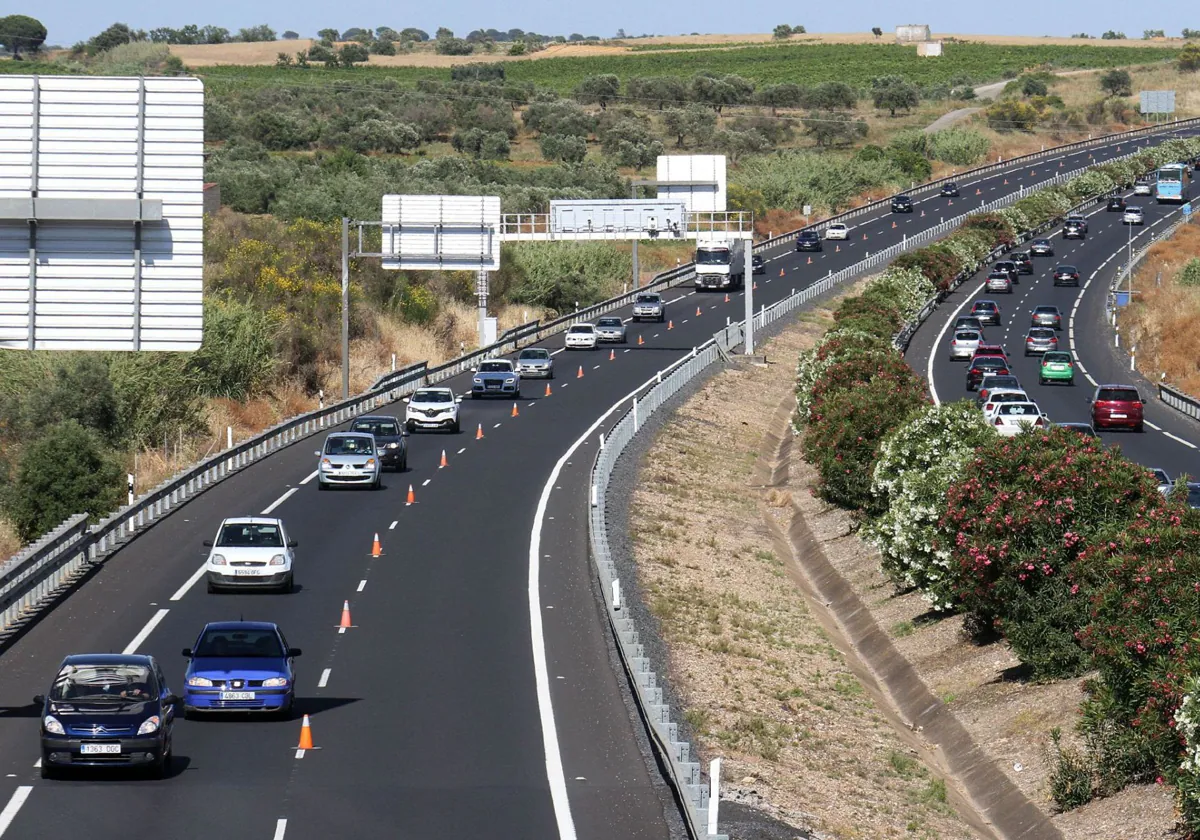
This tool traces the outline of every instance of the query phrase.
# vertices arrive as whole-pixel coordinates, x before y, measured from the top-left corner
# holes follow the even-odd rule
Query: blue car
[[[209,623],[202,630],[193,648],[184,649],[182,653],[189,661],[185,676],[184,715],[192,718],[196,713],[225,711],[274,713],[286,718],[290,717],[294,699],[295,673],[293,659],[302,653],[299,649],[289,647],[279,627],[271,622],[231,621]]]
[[[75,654],[63,660],[48,694],[35,696],[33,702],[41,707],[41,776],[54,779],[64,769],[83,767],[142,767],[160,779],[169,773],[172,751],[172,731],[178,697],[172,694],[158,664],[151,656],[114,654]]]

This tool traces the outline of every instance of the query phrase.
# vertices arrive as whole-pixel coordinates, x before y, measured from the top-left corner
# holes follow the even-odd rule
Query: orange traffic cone
[[[757,290],[758,286],[756,280],[752,285],[752,290]]]
[[[1004,185],[1008,185],[1008,182],[1006,178],[1005,178],[1003,182]]]
[[[977,196],[981,195],[981,189],[977,188],[976,193]]]
[[[382,556],[382,549],[378,533],[375,532],[371,555],[374,559]]]
[[[309,715],[305,714],[302,721],[302,725],[299,742],[296,749],[301,750],[311,750],[315,749],[313,742]]]
[[[476,440],[483,439],[484,435],[482,430],[482,426],[480,423],[477,429]]]
[[[352,624],[350,610],[347,599],[344,603],[339,626],[339,630],[343,630],[354,627]]]
[[[644,345],[644,339],[642,335],[638,335],[638,345]]]
[[[406,506],[411,505],[415,503],[415,495],[414,490],[412,485],[410,484],[407,495],[406,502]]]
[[[444,468],[448,466],[448,462],[447,457],[445,450],[442,450],[440,463],[439,464],[439,469]]]
[[[730,300],[728,293],[726,293],[724,302],[729,304]]]
[[[948,206],[953,204],[953,199],[951,198],[949,199],[948,200]]]
[[[667,329],[669,330],[673,330],[673,321],[669,320]]]
[[[864,232],[863,237],[862,237],[864,241],[868,239],[867,233]]]
[[[519,413],[517,403],[514,402],[512,410],[511,417],[518,417]]]
[[[785,270],[782,268],[781,267],[779,276],[781,277],[785,276]]]
[[[838,252],[840,252],[840,245],[836,245],[835,248],[835,253]]]
[[[614,361],[615,359],[615,350],[610,350],[610,354],[609,361]]]
[[[921,216],[922,218],[925,217],[925,212],[923,209],[921,212]]]
[[[581,365],[578,369],[577,375],[577,379],[579,378],[583,378],[584,375],[583,370]]]
[[[897,226],[897,224],[894,220],[892,223],[892,227],[894,230]]]
[[[548,397],[552,395],[551,387],[549,383],[547,383],[545,392],[544,396]]]
[[[697,305],[696,314],[697,317],[701,316],[702,312],[701,307]]]
[[[812,263],[812,259],[810,255],[807,259],[807,263],[805,264],[811,265]]]
[[[1031,170],[1030,174],[1031,176],[1035,176],[1036,175],[1036,171],[1035,170]]]

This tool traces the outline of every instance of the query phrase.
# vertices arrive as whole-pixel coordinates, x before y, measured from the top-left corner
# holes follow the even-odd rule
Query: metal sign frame
[[[678,236],[685,223],[686,209],[683,202],[639,199],[592,200],[588,199],[552,200],[550,204],[550,232],[556,234],[604,234],[619,238],[656,238],[660,235]]]
[[[1176,90],[1161,90],[1147,91],[1143,90],[1139,92],[1140,101],[1139,106],[1140,114],[1166,114],[1175,113],[1176,109],[1175,98]]]
[[[657,157],[657,187],[659,200],[681,201],[689,211],[718,212],[727,210],[726,156],[722,155],[662,155]]]
[[[382,268],[390,270],[498,270],[500,261],[500,238],[501,202],[499,196],[384,195],[382,203]]]

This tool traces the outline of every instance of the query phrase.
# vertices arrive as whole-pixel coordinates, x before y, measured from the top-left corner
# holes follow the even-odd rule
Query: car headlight
[[[144,721],[139,728],[137,734],[140,735],[147,735],[158,731],[161,721],[160,716],[154,715]]]
[[[262,685],[265,687],[277,687],[286,686],[289,680],[285,677],[273,677],[263,680]]]
[[[476,384],[482,384],[482,379],[477,377],[473,379],[473,383]]]
[[[330,470],[334,468],[331,462],[328,458],[324,458],[321,462],[321,469],[326,470]]]
[[[399,447],[399,443],[397,442],[392,442],[388,444],[387,443],[387,448],[390,449],[395,449]]]
[[[376,462],[374,458],[369,458],[366,463],[366,467],[370,468],[375,466]]]
[[[284,565],[286,561],[285,555],[281,554],[272,557],[268,565],[277,566]]]
[[[223,556],[218,554],[213,554],[209,559],[210,564],[215,565],[226,565],[226,560]]]
[[[212,680],[199,676],[192,676],[187,679],[187,685],[194,687],[210,687],[213,685]]]
[[[63,726],[55,717],[48,715],[43,718],[43,725],[46,732],[50,734],[60,735],[64,735],[65,733]]]
[[[516,381],[514,377],[509,377],[505,379],[505,384],[512,384]]]

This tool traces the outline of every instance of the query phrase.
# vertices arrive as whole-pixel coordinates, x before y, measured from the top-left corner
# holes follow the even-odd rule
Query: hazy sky
[[[68,45],[86,39],[116,21],[147,30],[160,26],[217,25],[232,30],[265,22],[281,33],[289,29],[311,37],[318,29],[389,26],[398,30],[412,25],[432,33],[438,26],[448,26],[460,36],[475,28],[520,29],[553,35],[573,32],[611,38],[620,27],[628,34],[733,33],[768,32],[777,24],[805,25],[810,32],[863,31],[877,25],[889,30],[902,23],[927,23],[938,33],[1068,35],[1082,30],[1096,36],[1110,27],[1138,38],[1144,29],[1162,29],[1177,37],[1182,27],[1200,28],[1200,10],[1187,3],[1163,3],[1147,8],[1127,0],[1088,0],[1084,3],[1013,0],[1001,4],[958,0],[914,0],[904,3],[875,0],[841,0],[831,3],[799,4],[746,0],[733,5],[717,0],[694,0],[688,3],[623,0],[581,4],[556,2],[502,4],[489,0],[443,0],[435,10],[423,4],[414,9],[381,0],[361,0],[343,7],[319,0],[208,0],[203,4],[147,2],[134,0],[8,0],[4,13],[24,13],[39,18],[49,29],[48,43]]]

